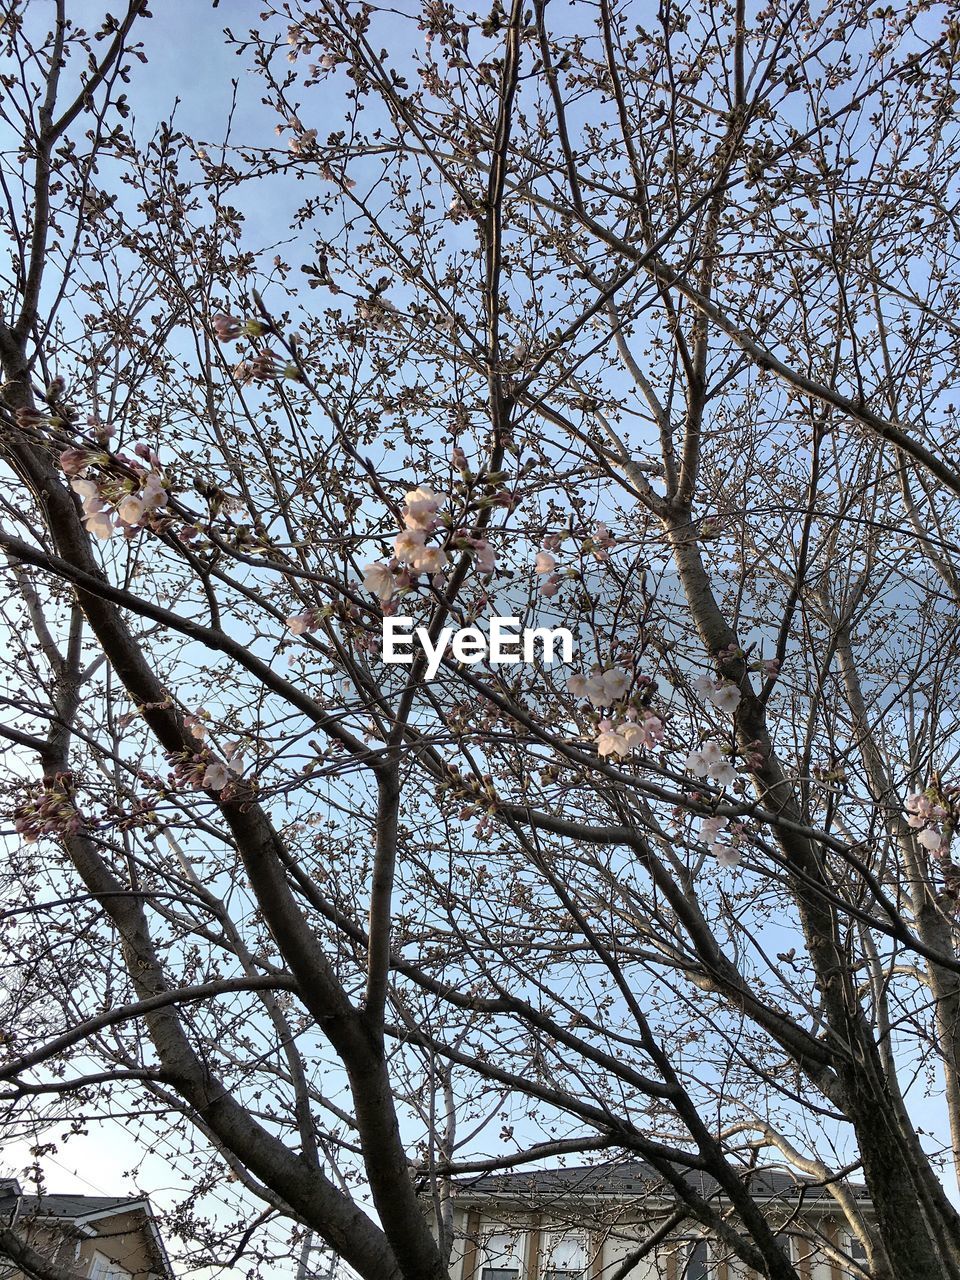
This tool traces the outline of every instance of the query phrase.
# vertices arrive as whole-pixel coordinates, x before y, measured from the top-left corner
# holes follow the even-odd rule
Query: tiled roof
[[[132,1208],[144,1206],[143,1197],[106,1197],[66,1194],[54,1194],[42,1196],[23,1196],[23,1214],[70,1219],[87,1218],[118,1210],[128,1206]]]
[[[460,1196],[502,1197],[605,1196],[627,1197],[656,1194],[659,1190],[673,1197],[670,1187],[656,1170],[641,1161],[610,1164],[537,1170],[521,1173],[496,1173],[459,1181],[457,1191]],[[829,1189],[816,1182],[779,1168],[762,1167],[742,1172],[741,1179],[753,1194],[762,1198],[818,1200],[831,1198]],[[716,1195],[719,1189],[717,1180],[699,1170],[688,1170],[683,1173],[684,1180],[706,1198]],[[846,1183],[857,1199],[868,1199],[868,1193],[863,1185]]]
[[[12,1178],[0,1178],[0,1202],[10,1201],[11,1200],[16,1201],[20,1195],[21,1191],[20,1185],[16,1179]]]

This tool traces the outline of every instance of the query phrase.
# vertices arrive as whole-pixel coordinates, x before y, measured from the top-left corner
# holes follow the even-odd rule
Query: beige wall
[[[158,1275],[158,1266],[149,1244],[148,1228],[142,1213],[123,1213],[89,1224],[96,1236],[81,1241],[68,1220],[63,1220],[62,1227],[52,1222],[30,1222],[21,1219],[20,1227],[27,1241],[45,1257],[58,1264],[76,1271],[83,1276],[89,1275],[95,1252],[99,1252],[132,1274],[136,1280]],[[22,1272],[12,1271],[13,1280],[22,1280]]]
[[[139,1280],[146,1280],[147,1276],[156,1273],[157,1265],[148,1244],[148,1230],[142,1213],[123,1213],[89,1224],[97,1233],[97,1238],[85,1240],[81,1246],[81,1269],[84,1275],[88,1275],[95,1250],[110,1258]]]
[[[541,1239],[552,1230],[571,1230],[569,1219],[564,1223],[553,1221],[545,1213],[536,1226],[531,1215],[469,1211],[458,1205],[455,1211],[455,1241],[451,1267],[452,1280],[480,1280],[481,1260],[470,1239],[504,1231],[528,1232],[528,1237],[539,1229]],[[611,1274],[633,1246],[629,1237],[639,1240],[645,1234],[641,1225],[623,1222],[605,1236],[593,1235],[588,1246],[588,1272],[592,1280],[601,1280]],[[677,1280],[677,1266],[670,1247],[663,1247],[655,1257],[639,1263],[629,1274],[631,1280]],[[841,1270],[815,1255],[804,1262],[809,1246],[796,1240],[793,1245],[795,1261],[804,1280],[847,1280]],[[719,1280],[756,1280],[755,1273],[733,1262],[719,1264]],[[833,1225],[818,1216],[813,1222],[816,1230],[829,1237],[833,1235]],[[541,1253],[535,1239],[528,1238],[522,1253],[528,1259]],[[521,1274],[521,1280],[536,1280],[528,1265]]]
[[[27,1243],[44,1257],[59,1265],[73,1268],[76,1264],[76,1254],[77,1238],[73,1235],[50,1229],[44,1224],[21,1220],[18,1224],[18,1230]],[[11,1274],[21,1280],[22,1273],[14,1269]]]

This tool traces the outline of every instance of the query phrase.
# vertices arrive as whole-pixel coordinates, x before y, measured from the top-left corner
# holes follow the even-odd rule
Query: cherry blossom
[[[940,832],[935,827],[926,827],[917,835],[917,841],[921,846],[930,851],[936,851],[945,846],[945,842]]]
[[[403,563],[412,565],[418,556],[422,553],[425,543],[425,535],[422,531],[415,529],[407,529],[399,534],[394,541],[394,553],[397,559]]]
[[[44,785],[34,797],[20,806],[14,813],[14,828],[23,838],[25,844],[35,844],[43,835],[60,836],[75,834],[82,829],[83,823],[72,799],[62,784],[65,775],[58,775],[53,785]]]
[[[630,678],[627,673],[617,669],[612,669],[604,673],[595,670],[589,677],[579,673],[572,674],[567,681],[567,689],[576,697],[587,697],[597,708],[611,705],[625,694],[630,685]]]
[[[419,553],[412,563],[412,567],[420,572],[432,575],[439,573],[449,565],[449,558],[443,549],[432,546],[426,546]]]
[[[719,865],[723,867],[733,867],[739,865],[741,858],[741,851],[732,845],[724,843],[722,838],[728,835],[728,819],[720,816],[713,816],[702,821],[700,829],[700,837],[714,855]],[[738,830],[734,835],[735,840],[739,839]]]
[[[626,756],[630,753],[631,745],[620,731],[623,726],[614,727],[613,723],[608,720],[601,720],[598,726],[599,731],[596,740],[598,755],[602,757],[613,756],[621,758]]]
[[[152,467],[158,467],[160,462],[159,457],[155,451],[147,443],[141,442],[134,445],[134,452],[136,456],[146,462]]]
[[[104,541],[109,540],[113,533],[115,528],[111,514],[106,511],[88,514],[85,518],[85,524],[88,531],[99,540]]]
[[[437,512],[442,504],[442,500],[428,487],[419,487],[407,492],[405,496],[405,507],[403,517],[406,528],[410,530],[428,530]]]
[[[728,825],[728,819],[720,816],[713,816],[703,820],[700,829],[700,838],[711,847],[717,843],[718,836]]]
[[[289,140],[288,146],[291,153],[295,155],[300,155],[310,150],[316,142],[317,136],[317,129],[307,129]]]
[[[685,769],[698,777],[707,777],[723,760],[723,754],[719,745],[711,740],[706,740],[701,747],[690,752],[687,757],[685,763]]]
[[[485,539],[476,539],[472,543],[476,564],[478,571],[484,574],[493,574],[496,568],[496,555],[490,543]]]
[[[117,514],[124,523],[131,525],[137,525],[145,513],[145,506],[142,498],[130,494],[118,504]]]
[[[117,516],[125,524],[134,528],[153,512],[168,505],[168,495],[159,472],[151,471],[146,477],[140,494],[132,494],[122,499],[117,508]]]
[[[166,489],[160,474],[153,470],[147,477],[144,483],[144,494],[148,503],[154,508],[166,506],[168,499]]]
[[[711,699],[714,705],[718,710],[731,714],[735,712],[741,700],[741,692],[737,687],[731,684],[725,684],[714,692]]]
[[[662,739],[663,725],[658,717],[647,715],[641,723],[631,718],[618,723],[606,718],[599,721],[596,743],[600,756],[614,755],[622,758],[637,749],[651,749]],[[602,685],[603,677],[598,675],[587,678],[581,675],[572,675],[568,681],[568,688],[577,696],[589,695],[591,681]]]
[[[219,791],[226,787],[232,776],[225,762],[213,758],[207,766],[202,779],[202,786],[211,790]]]
[[[168,495],[160,473],[154,469],[145,476],[140,492],[128,493],[120,499],[115,512],[111,512],[110,505],[97,481],[77,475],[70,482],[71,488],[81,499],[85,524],[89,532],[101,540],[108,540],[119,525],[128,535],[152,512],[167,505]],[[143,457],[158,461],[155,454],[145,446],[137,446],[137,452]],[[68,459],[68,465],[76,465],[77,459]]]
[[[397,307],[387,299],[377,294],[367,299],[358,301],[356,305],[356,314],[358,318],[365,326],[374,331],[389,331],[393,326],[397,313]],[[328,168],[323,176],[331,181],[336,181],[335,175]]]
[[[586,679],[585,692],[593,706],[597,708],[607,706],[613,700],[608,697],[602,674],[596,672]]]
[[[702,1177],[729,1173],[744,1150],[820,1167],[839,1197],[862,1147],[877,1249],[893,1273],[933,1274],[950,1251],[949,1194],[917,1208],[898,1183],[937,1188],[908,1106],[886,1105],[919,1060],[960,1071],[960,1052],[936,1017],[941,959],[960,936],[960,866],[949,859],[960,803],[950,692],[960,678],[960,650],[948,588],[955,568],[960,422],[951,381],[956,264],[948,246],[960,158],[938,143],[957,68],[953,27],[938,46],[923,2],[878,19],[863,6],[823,6],[824,22],[739,6],[672,6],[653,24],[601,9],[472,14],[440,0],[414,6],[279,5],[231,45],[264,83],[200,127],[218,145],[118,126],[140,35],[71,27],[60,6],[13,5],[4,32],[10,121],[6,275],[20,287],[0,318],[8,397],[4,473],[22,488],[6,501],[9,794],[29,771],[76,770],[16,822],[18,831],[88,831],[103,868],[81,840],[36,857],[11,840],[4,884],[25,911],[5,928],[16,1053],[71,1091],[24,1098],[24,1123],[128,1110],[142,1139],[199,1120],[209,1152],[167,1143],[187,1179],[229,1160],[240,1198],[200,1243],[219,1257],[252,1177],[283,1211],[330,1124],[351,1139],[321,1152],[341,1192],[305,1216],[367,1274],[401,1254],[406,1273],[441,1275],[447,1260],[415,1204],[445,1126],[467,1134],[487,1098],[493,1122],[474,1143],[495,1173],[541,1136],[610,1137],[634,1120],[695,1154],[704,1123],[714,1136]],[[64,1026],[155,986],[156,959],[174,991],[203,985],[201,1001],[165,1005],[163,1037],[134,1022],[60,1049]],[[889,1085],[861,1072],[863,1103],[841,1119],[817,1107],[831,1062],[869,1063],[886,1050],[868,981],[875,953],[896,1034]],[[678,1062],[685,1091],[638,1091],[628,1068],[590,1048],[625,1029],[617,985],[638,990],[646,1059]],[[739,1196],[724,1245],[776,1270],[760,1172]],[[370,1059],[397,1019],[395,953],[432,1038]],[[410,1099],[434,1097],[433,1044],[461,1046],[444,1116],[410,1124]],[[882,839],[891,799],[874,774],[898,773],[923,761],[899,824],[905,849]],[[829,609],[862,577],[840,680],[817,681],[837,655]],[[371,654],[423,627],[413,683]],[[326,1013],[363,1004],[362,1036],[325,1037]],[[672,239],[656,234],[722,186],[713,213]],[[252,1267],[288,1229],[271,1220],[243,1241]],[[783,651],[797,676],[769,706],[749,691],[773,683]],[[302,1049],[303,1080],[331,1079],[339,1113],[287,1071]],[[837,293],[854,328],[831,369]],[[885,440],[884,468],[859,466],[860,436]],[[755,881],[725,900],[721,882],[743,859]],[[122,444],[80,424],[114,408]],[[881,324],[889,325],[897,385],[885,394]],[[257,98],[279,132],[241,134]],[[583,1103],[584,1060],[592,1092],[611,1108],[592,1123]],[[784,979],[768,956],[793,942],[797,968]],[[501,671],[487,639],[510,612]],[[108,212],[109,189],[121,148],[121,207]],[[949,1090],[945,1132],[960,1134],[960,1103]],[[838,1273],[852,1249],[845,1229],[833,1242]],[[657,1247],[685,1254],[683,1222]],[[872,1175],[896,1146],[899,1179]],[[497,1078],[517,1082],[498,1121]],[[651,179],[637,219],[635,168]],[[85,675],[77,708],[63,673]],[[250,970],[277,990],[233,981]]]
[[[915,829],[920,829],[930,823],[942,821],[947,815],[946,810],[932,800],[924,793],[914,793],[907,797],[905,804],[907,815],[906,821],[909,826]]]
[[[252,382],[264,382],[273,380],[289,373],[296,374],[295,367],[286,365],[281,354],[271,349],[265,349],[250,360],[240,363],[234,371],[237,377],[245,384]]]
[[[285,621],[287,627],[294,636],[301,636],[315,629],[319,623],[315,611],[309,610],[304,613],[287,617]]]
[[[100,540],[109,540],[114,530],[113,517],[109,512],[96,482],[88,479],[75,478],[71,483],[71,487],[82,500],[85,526],[91,534]]]
[[[639,726],[640,736],[637,741],[637,745],[646,750],[651,750],[662,742],[665,730],[663,723],[660,718],[654,715],[646,715]]]
[[[99,487],[94,480],[83,478],[76,478],[71,481],[70,486],[73,491],[78,494],[85,509],[89,508],[94,511],[102,509],[97,503],[102,503]]]
[[[732,763],[728,760],[725,760],[711,767],[708,772],[708,776],[719,785],[723,787],[732,785],[736,778],[736,771]]]
[[[720,711],[731,714],[736,710],[741,700],[740,690],[734,684],[718,682],[707,676],[699,676],[693,682],[693,687],[706,701],[716,707]]]
[[[627,693],[631,683],[631,677],[629,673],[620,669],[611,669],[604,673],[602,678],[605,694],[611,702],[619,700]]]
[[[609,548],[615,545],[615,539],[610,533],[605,522],[598,523],[592,536],[593,552],[595,558],[599,561],[609,560]]]
[[[197,740],[202,741],[206,737],[207,731],[201,712],[197,714],[184,716],[184,727],[190,731]]]
[[[646,731],[644,726],[634,721],[624,721],[617,726],[617,731],[624,739],[631,750],[652,746],[652,741]]]
[[[366,590],[379,597],[382,603],[386,603],[392,598],[395,588],[395,579],[388,566],[379,561],[366,565],[364,570],[363,585]]]
[[[45,426],[49,420],[48,415],[42,411],[31,405],[25,405],[16,409],[14,415],[17,426],[26,429]]]
[[[604,673],[595,672],[588,678],[581,678],[575,687],[583,691],[574,696],[587,696],[596,708],[609,706],[624,696],[630,686],[631,678],[628,673],[618,669],[612,669]],[[567,686],[573,691],[572,676]]]
[[[425,534],[421,529],[409,528],[399,533],[394,542],[394,554],[400,562],[407,565],[415,573],[437,574],[448,566],[449,560],[446,552],[441,548],[425,545]]]

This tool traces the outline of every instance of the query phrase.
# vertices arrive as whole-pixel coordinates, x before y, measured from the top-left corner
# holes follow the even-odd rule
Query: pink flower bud
[[[59,458],[60,465],[65,474],[69,476],[80,476],[90,463],[94,455],[91,450],[75,447],[71,447],[62,451]]]
[[[213,317],[212,324],[216,337],[223,342],[236,340],[241,334],[243,330],[243,325],[241,320],[229,314],[221,313]]]
[[[16,410],[15,415],[16,422],[19,427],[24,428],[39,426],[43,425],[47,420],[46,415],[42,412],[33,407],[25,406]]]

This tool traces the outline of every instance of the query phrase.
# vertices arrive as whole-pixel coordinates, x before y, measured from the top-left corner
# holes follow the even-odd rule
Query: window
[[[704,1238],[688,1243],[686,1266],[683,1272],[683,1280],[708,1280],[709,1276],[708,1268],[709,1256],[708,1243]]]
[[[582,1280],[586,1270],[586,1252],[584,1239],[576,1235],[558,1235],[549,1239],[544,1254],[543,1280]]]
[[[93,1256],[89,1273],[90,1280],[132,1280],[132,1274],[110,1258],[96,1250]]]
[[[520,1242],[516,1235],[507,1233],[497,1233],[487,1237],[481,1249],[482,1261],[481,1280],[519,1280],[520,1272],[522,1264]]]
[[[852,1259],[857,1262],[867,1262],[867,1256],[865,1247],[857,1237],[850,1236],[848,1240],[848,1250]]]
[[[793,1248],[792,1241],[793,1237],[786,1231],[778,1231],[776,1234],[776,1239],[784,1253],[788,1261],[792,1261],[793,1257]]]

